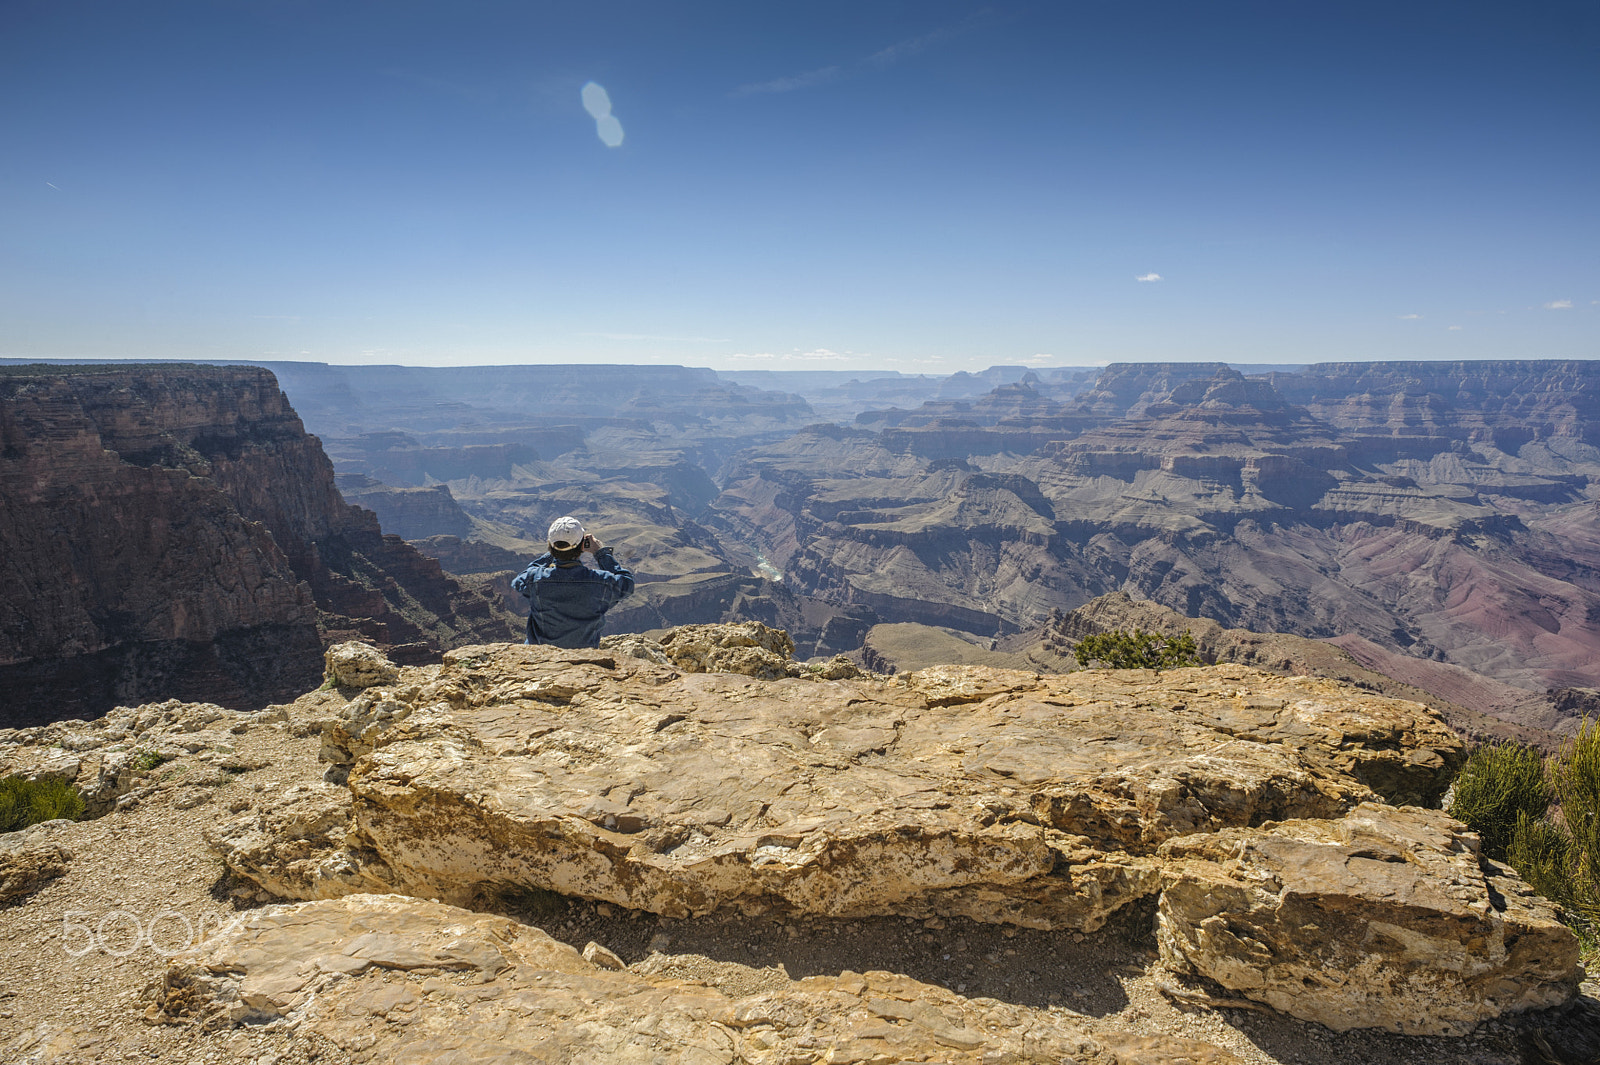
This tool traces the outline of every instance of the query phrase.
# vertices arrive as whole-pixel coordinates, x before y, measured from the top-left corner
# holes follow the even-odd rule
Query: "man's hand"
[[[604,544],[591,534],[586,534],[579,546],[581,551],[592,553],[604,548]]]

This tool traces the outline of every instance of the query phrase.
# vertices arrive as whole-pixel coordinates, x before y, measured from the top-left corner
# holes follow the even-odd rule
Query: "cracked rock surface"
[[[5,905],[0,954],[0,1058],[24,1065],[72,1065],[137,1059],[332,1065],[388,1060],[1063,1061],[1149,1065],[1238,1061],[1254,1065],[1587,1062],[1600,1047],[1593,980],[1572,1000],[1571,939],[1506,869],[1476,860],[1476,838],[1438,812],[1395,803],[1429,802],[1460,749],[1424,710],[1349,688],[1225,669],[1039,677],[991,670],[934,669],[907,678],[826,680],[810,669],[780,680],[681,671],[662,655],[493,646],[429,667],[406,667],[374,689],[328,688],[254,715],[177,702],[120,710],[103,720],[0,733],[0,764],[8,772],[128,785],[94,820],[40,826],[4,840],[23,849],[59,844],[71,862]],[[401,829],[413,815],[443,854],[499,823],[509,834],[494,862],[528,862],[532,824],[631,891],[629,870],[680,848],[646,845],[662,824],[703,824],[729,847],[716,910],[682,917],[554,891],[536,879],[475,878],[502,866],[462,865],[467,909],[409,896],[443,875]],[[912,860],[941,838],[951,854],[977,837],[998,857],[1048,853],[1050,874],[928,891],[926,882],[963,871]],[[868,882],[855,915],[804,909],[810,854],[846,886]],[[670,808],[675,772],[720,785],[724,816]],[[1105,923],[1087,932],[1091,877],[1132,872],[1138,898],[1095,900]],[[901,862],[882,874],[831,841],[870,829]],[[981,890],[1033,906],[984,908]],[[916,798],[896,822],[890,795]],[[394,799],[362,807],[363,788]],[[470,781],[456,797],[435,784]]]
[[[1201,974],[1258,1001],[1340,1032],[1365,1026],[1418,1035],[1461,1035],[1489,1016],[1565,1003],[1576,991],[1579,943],[1554,914],[1509,868],[1479,858],[1477,838],[1442,812],[1364,803],[1340,820],[1289,820],[1259,829],[1183,837],[1166,843],[1158,935],[1164,961],[1174,969]]]
[[[734,906],[750,914],[772,908],[825,915],[963,916],[1035,927],[1092,930],[1123,905],[1159,889],[1155,848],[1169,837],[1294,817],[1336,817],[1363,800],[1425,801],[1437,795],[1461,744],[1415,704],[1360,697],[1327,682],[1280,678],[1238,666],[1155,673],[1087,673],[1054,678],[976,667],[940,667],[893,680],[762,679],[727,673],[688,673],[605,652],[489,644],[450,652],[438,671],[415,670],[410,685],[367,689],[324,736],[332,780],[348,776],[350,847],[296,877],[278,876],[243,839],[253,828],[227,825],[217,839],[236,870],[295,897],[334,896],[384,883],[394,890],[460,904],[497,885],[521,884],[680,918]],[[368,877],[349,873],[375,856],[382,868]]]
[[[161,982],[149,990],[151,1019],[195,1022],[207,1029],[276,1023],[317,1035],[365,1060],[417,1063],[442,1061],[512,1063],[595,1061],[770,1063],[806,1061],[1078,1062],[1082,1065],[1134,1065],[1135,1061],[1231,1065],[1240,1059],[1215,1046],[1168,1036],[1095,1035],[1063,1013],[1030,1010],[991,999],[973,999],[884,970],[790,980],[780,970],[742,993],[686,971],[682,962],[656,954],[628,968],[614,958],[594,962],[539,930],[504,918],[396,896],[354,895],[336,900],[267,907],[248,915],[198,949],[175,958]]]
[[[282,805],[219,827],[210,838],[232,869],[281,897],[312,899],[386,890],[470,907],[513,892],[546,891],[679,919],[718,913],[961,918],[1040,929],[1091,932],[1136,900],[1160,897],[1166,964],[1337,1030],[1362,1025],[1416,1033],[1452,1033],[1505,1011],[1552,1006],[1572,997],[1578,980],[1576,945],[1546,905],[1478,859],[1476,837],[1432,810],[1463,749],[1429,709],[1319,679],[1285,678],[1237,665],[1166,671],[1086,671],[1057,677],[979,667],[937,667],[891,679],[692,672],[612,651],[488,645],[450,651],[443,666],[406,670],[399,684],[368,689],[324,733],[332,786],[285,796]],[[1253,935],[1217,927],[1216,899],[1235,897],[1225,921],[1253,921]],[[1349,874],[1379,864],[1373,853],[1396,855],[1385,881]],[[1332,965],[1343,975],[1311,978]]]

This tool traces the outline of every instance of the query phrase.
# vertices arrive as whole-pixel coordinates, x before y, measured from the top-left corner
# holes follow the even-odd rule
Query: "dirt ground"
[[[537,926],[580,949],[594,940],[633,964],[651,958],[654,969],[710,982],[733,994],[765,989],[788,978],[886,969],[965,994],[1078,1015],[1091,1029],[1171,1034],[1214,1043],[1253,1065],[1398,1065],[1404,1063],[1495,1065],[1600,1065],[1600,982],[1589,980],[1585,997],[1563,1009],[1491,1022],[1463,1039],[1415,1038],[1365,1031],[1338,1034],[1234,998],[1221,988],[1178,979],[1157,966],[1148,910],[1132,911],[1096,934],[1049,933],[957,920],[879,919],[847,921],[719,916],[677,921],[554,896],[501,899],[494,909]],[[141,995],[164,972],[166,956],[262,900],[241,898],[201,836],[205,827],[288,785],[320,778],[316,739],[280,723],[253,724],[233,737],[231,752],[200,751],[155,768],[134,799],[100,819],[63,826],[59,837],[76,855],[69,873],[0,912],[0,1063],[168,1061],[338,1065],[355,1059],[330,1044],[269,1024],[203,1037],[194,1028],[146,1023]]]

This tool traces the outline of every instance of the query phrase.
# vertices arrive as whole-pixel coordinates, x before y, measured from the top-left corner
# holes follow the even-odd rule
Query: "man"
[[[634,589],[633,574],[615,560],[611,549],[586,532],[576,517],[563,516],[550,525],[547,535],[549,551],[535,559],[524,572],[513,580],[513,587],[531,601],[526,643],[552,645],[564,648],[598,647],[605,613]],[[594,568],[584,567],[579,557],[585,552],[593,553]]]

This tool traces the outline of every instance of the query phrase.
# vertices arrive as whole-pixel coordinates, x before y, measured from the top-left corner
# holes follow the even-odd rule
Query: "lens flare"
[[[583,86],[581,92],[582,105],[587,113],[595,120],[597,135],[602,142],[609,147],[618,147],[623,143],[624,133],[621,122],[611,114],[612,106],[609,95],[604,87],[591,80]]]
[[[583,107],[597,122],[610,116],[612,107],[609,95],[604,87],[591,81],[582,86],[581,95]]]

